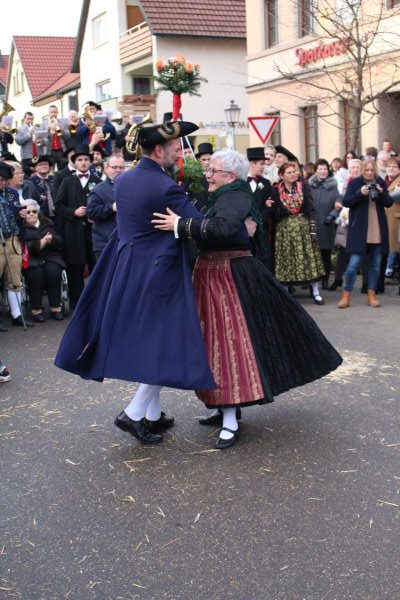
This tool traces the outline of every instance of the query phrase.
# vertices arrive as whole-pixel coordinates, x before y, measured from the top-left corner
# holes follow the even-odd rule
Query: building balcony
[[[120,62],[122,66],[131,65],[138,62],[143,63],[144,59],[148,59],[149,64],[151,62],[152,50],[152,36],[149,28],[146,22],[144,22],[120,34],[119,51],[120,49]]]

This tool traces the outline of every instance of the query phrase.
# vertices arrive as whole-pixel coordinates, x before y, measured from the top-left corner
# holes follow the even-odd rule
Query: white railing
[[[121,33],[120,34],[120,38],[131,35],[133,32],[138,31],[144,27],[147,26],[147,22],[145,21]]]

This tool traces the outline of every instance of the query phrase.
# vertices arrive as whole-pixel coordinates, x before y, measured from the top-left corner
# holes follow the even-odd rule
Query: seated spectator
[[[18,193],[20,201],[21,203],[21,200],[30,198],[34,199],[38,202],[40,202],[40,196],[34,185],[30,180],[24,179],[24,174],[23,169],[21,164],[17,162],[16,163],[8,163],[13,169],[13,176],[9,183],[10,187],[14,188]]]
[[[34,200],[28,199],[26,203],[26,217],[23,229],[23,237],[29,253],[28,267],[24,272],[25,279],[28,286],[32,316],[35,322],[41,323],[45,321],[42,303],[44,289],[46,289],[52,318],[56,320],[63,320],[63,315],[61,311],[61,283],[62,269],[66,267],[61,255],[61,251],[63,243],[61,237],[55,230],[52,221],[40,213],[38,203]]]
[[[12,320],[12,324],[16,326],[26,326],[33,327],[33,323],[23,319],[21,311],[22,291],[22,262],[21,229],[22,219],[25,218],[25,210],[19,210],[20,205],[18,194],[15,189],[9,188],[9,182],[13,176],[13,170],[11,166],[0,161],[0,227],[2,243],[3,248],[0,252],[0,278],[5,274],[7,294]]]
[[[125,171],[124,161],[123,157],[118,155],[112,155],[106,159],[104,170],[106,176],[106,180],[96,186],[89,195],[87,209],[87,217],[93,222],[92,229],[92,238],[93,250],[97,262],[111,234],[115,227],[116,215],[116,205],[115,198],[114,179]]]

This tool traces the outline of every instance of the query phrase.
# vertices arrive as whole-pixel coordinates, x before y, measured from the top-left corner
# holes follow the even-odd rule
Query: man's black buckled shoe
[[[157,433],[164,430],[168,429],[174,425],[174,417],[166,417],[165,413],[161,411],[161,415],[159,419],[155,421],[151,421],[145,418],[144,420],[144,424],[147,430],[151,433]]]
[[[155,444],[159,443],[163,441],[163,436],[151,433],[150,433],[144,423],[144,419],[137,421],[133,420],[128,417],[123,410],[116,418],[114,422],[117,427],[123,431],[130,433],[132,435],[143,444]]]

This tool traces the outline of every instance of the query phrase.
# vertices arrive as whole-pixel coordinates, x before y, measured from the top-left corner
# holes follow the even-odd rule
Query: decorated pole
[[[179,53],[165,61],[160,60],[156,62],[157,75],[155,79],[159,86],[156,93],[163,91],[168,91],[172,93],[172,121],[177,121],[180,117],[182,105],[182,94],[188,94],[192,96],[200,96],[199,89],[202,82],[208,82],[205,78],[200,75],[200,65],[187,62],[184,56]],[[179,159],[177,164],[178,168],[177,181],[188,183],[193,192],[198,188],[200,179],[203,175],[202,170],[195,157],[193,149],[187,136],[185,139],[191,151],[192,157],[185,157],[183,138],[181,138],[181,144],[183,159]]]

